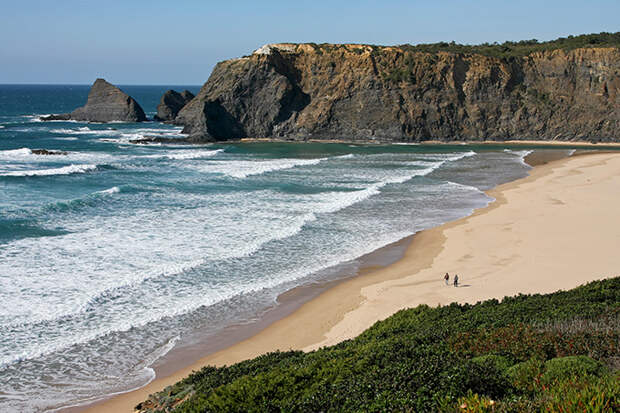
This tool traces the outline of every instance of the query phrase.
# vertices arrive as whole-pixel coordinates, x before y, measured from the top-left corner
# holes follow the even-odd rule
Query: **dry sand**
[[[569,289],[589,281],[618,275],[620,266],[620,222],[617,218],[616,206],[620,200],[620,153],[602,153],[572,157],[538,166],[532,170],[529,177],[497,187],[488,193],[497,201],[466,218],[417,234],[402,259],[393,264],[340,283],[302,306],[291,315],[274,323],[251,338],[202,359],[193,365],[170,376],[157,379],[143,388],[91,406],[90,411],[103,412],[129,412],[149,395],[177,381],[206,364],[222,365],[237,362],[269,351],[296,349],[310,350],[354,337],[377,321],[384,319],[400,309],[423,304],[474,303],[481,300],[525,293],[546,293],[562,289]],[[442,278],[445,272],[458,273],[461,287],[446,286]]]

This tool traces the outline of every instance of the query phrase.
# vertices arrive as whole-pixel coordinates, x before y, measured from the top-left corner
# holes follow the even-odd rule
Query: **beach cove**
[[[193,364],[166,377],[158,378],[145,387],[93,405],[88,411],[107,412],[130,411],[150,394],[158,391],[206,365],[227,365],[275,350],[302,349],[308,351],[354,337],[376,322],[403,308],[414,307],[419,304],[444,305],[452,302],[469,303],[523,293],[543,293],[569,289],[589,281],[615,276],[620,259],[614,252],[620,241],[620,229],[615,222],[613,206],[617,200],[620,183],[620,156],[615,153],[594,153],[562,159],[536,166],[528,177],[496,187],[487,194],[497,200],[468,217],[415,234],[402,259],[393,264],[342,282],[303,305],[291,315],[272,324],[251,338],[203,358]],[[443,284],[442,275],[446,272],[459,274],[461,286],[457,288]]]

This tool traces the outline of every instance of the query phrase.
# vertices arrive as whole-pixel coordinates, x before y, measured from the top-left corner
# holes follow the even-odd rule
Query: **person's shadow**
[[[471,287],[471,285],[469,284],[458,284],[457,288],[466,287]]]

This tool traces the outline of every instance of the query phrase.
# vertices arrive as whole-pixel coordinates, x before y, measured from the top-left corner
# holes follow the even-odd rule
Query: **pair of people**
[[[458,287],[458,274],[455,274],[453,281],[453,283],[454,287]],[[444,278],[446,285],[449,285],[449,279],[450,277],[447,271],[444,277]]]

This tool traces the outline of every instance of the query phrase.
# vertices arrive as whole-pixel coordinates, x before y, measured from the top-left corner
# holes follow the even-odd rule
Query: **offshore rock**
[[[102,123],[115,121],[128,122],[137,122],[146,121],[145,113],[138,103],[131,97],[115,86],[102,79],[97,79],[91,87],[86,105],[75,110],[69,114],[53,115],[46,117],[42,117],[41,120],[72,120],[92,122],[102,122]]]
[[[620,141],[620,49],[613,47],[591,47],[569,50],[558,49],[531,53],[523,57],[497,58],[475,53],[423,52],[401,47],[384,47],[361,45],[272,44],[262,47],[250,56],[220,62],[195,98],[180,111],[174,122],[183,126],[191,142],[215,141],[245,138],[265,138],[303,140],[314,139],[339,139],[353,141],[401,141],[506,140],[510,139]]]
[[[45,121],[63,121],[70,120],[72,116],[68,113],[64,113],[66,114],[55,114],[45,115],[40,117],[40,120]]]
[[[180,110],[190,101],[195,97],[190,91],[186,90],[180,93],[173,90],[169,90],[164,93],[157,108],[157,113],[154,117],[155,120],[166,122],[173,122]]]
[[[32,148],[31,153],[35,155],[50,155],[54,156],[55,155],[68,155],[68,152],[64,151],[51,150],[41,149],[33,149]]]
[[[131,97],[115,86],[102,79],[97,79],[91,88],[86,105],[73,111],[70,116],[72,120],[95,122],[109,122],[113,121],[134,122],[146,121],[145,113],[138,103]]]

